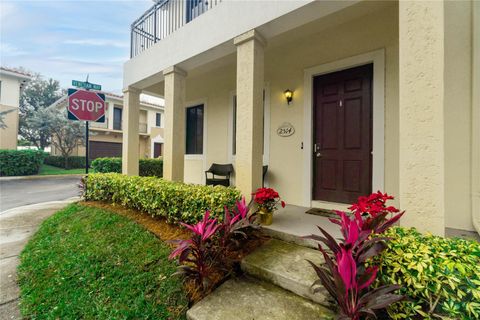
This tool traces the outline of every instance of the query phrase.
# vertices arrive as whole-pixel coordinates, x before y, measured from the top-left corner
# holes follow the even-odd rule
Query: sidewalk
[[[8,176],[0,177],[0,182],[2,181],[23,180],[27,180],[48,179],[62,178],[69,177],[82,177],[86,175],[87,174],[81,173],[83,174],[68,174],[48,175],[39,175],[19,176]]]
[[[19,255],[30,238],[35,233],[42,221],[50,216],[68,204],[80,200],[76,197],[67,200],[47,202],[15,208],[0,213],[0,319],[22,319],[18,308],[19,296],[20,292],[17,284],[16,269],[19,263]]]

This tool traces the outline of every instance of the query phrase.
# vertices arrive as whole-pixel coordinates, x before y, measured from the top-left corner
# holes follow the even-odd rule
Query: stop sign
[[[75,120],[81,120],[97,122],[105,122],[105,114],[106,108],[105,99],[105,95],[97,92],[74,89],[68,89],[68,119]]]

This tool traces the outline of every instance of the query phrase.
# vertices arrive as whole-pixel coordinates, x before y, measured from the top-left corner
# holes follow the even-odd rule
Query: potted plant
[[[277,209],[277,205],[279,201],[283,209],[285,206],[285,202],[280,199],[278,192],[271,188],[258,188],[256,192],[252,194],[254,197],[254,201],[258,207],[257,214],[259,215],[259,219],[260,223],[264,225],[268,225],[272,224],[273,218],[273,212]]]

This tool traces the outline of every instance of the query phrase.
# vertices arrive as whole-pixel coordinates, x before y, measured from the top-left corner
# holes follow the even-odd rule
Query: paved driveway
[[[6,180],[0,179],[0,213],[10,209],[27,205],[51,201],[56,201],[68,199],[79,195],[79,189],[77,185],[80,181],[80,176],[71,176],[67,177],[50,177],[30,179]]]

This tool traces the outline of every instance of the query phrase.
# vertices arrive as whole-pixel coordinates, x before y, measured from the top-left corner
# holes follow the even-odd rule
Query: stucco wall
[[[186,93],[187,107],[204,103],[205,118],[204,137],[204,156],[185,156],[185,181],[193,183],[204,183],[204,170],[208,169],[212,163],[226,163],[230,162],[228,155],[228,128],[230,112],[232,103],[231,94],[235,89],[235,65],[231,64],[216,69],[205,75],[189,78],[187,78]]]
[[[0,105],[0,111],[3,112],[9,110],[13,110],[4,116],[4,122],[7,127],[3,129],[0,129],[0,149],[16,149],[17,145],[17,140],[19,121],[19,116],[18,112],[20,92],[20,84],[18,79],[2,74],[0,77],[1,84]]]
[[[333,61],[379,49],[385,47],[386,61],[386,77],[385,148],[386,152],[385,167],[385,191],[398,195],[398,46],[397,7],[393,5],[340,25],[325,29],[307,37],[297,36],[295,40],[272,46],[267,46],[265,56],[265,80],[270,88],[270,156],[265,162],[269,164],[268,183],[277,189],[287,202],[305,206],[303,190],[304,154],[301,146],[304,136],[303,127],[304,123],[303,96],[304,69]],[[206,169],[212,162],[225,163],[233,161],[228,153],[230,141],[229,128],[231,113],[231,95],[235,90],[235,62],[198,76],[187,78],[187,101],[206,102],[207,124],[208,131],[205,143],[207,153],[204,158]],[[188,155],[185,164],[185,180],[198,182],[202,176],[195,173],[194,167],[199,167],[199,160],[188,160]],[[279,137],[276,133],[277,127],[286,121],[292,123],[296,130],[295,134],[286,138]],[[282,92],[288,88],[294,91],[294,100],[288,107]]]
[[[447,227],[469,230],[473,230],[471,215],[471,187],[470,183],[471,171],[471,122],[472,90],[471,83],[472,75],[471,54],[472,50],[471,41],[472,5],[470,1],[450,2],[446,1],[445,6],[445,118],[445,213]]]
[[[398,194],[398,79],[397,10],[396,5],[383,10],[372,13],[341,25],[332,27],[307,38],[301,38],[292,43],[272,50],[267,50],[266,59],[266,80],[270,81],[271,95],[271,101],[270,172],[270,184],[276,187],[281,194],[288,195],[285,200],[295,204],[303,204],[303,182],[302,177],[304,168],[302,164],[303,158],[303,151],[301,147],[304,133],[303,128],[304,118],[303,83],[304,69],[382,48],[385,48],[386,77],[385,82],[385,128],[385,173],[385,191],[394,194]],[[279,137],[275,131],[280,124],[287,120],[295,126],[296,132],[293,136],[286,138]],[[288,88],[294,91],[294,99],[291,105],[287,106],[282,92]]]
[[[267,46],[265,54],[265,80],[269,87],[270,113],[269,158],[264,160],[269,166],[268,180],[270,185],[278,190],[289,204],[306,205],[303,185],[304,165],[304,150],[300,149],[304,138],[304,70],[313,67],[380,49],[385,49],[385,174],[384,191],[399,196],[399,88],[398,4],[392,3],[379,9],[344,23],[321,27],[313,34],[294,33],[290,38],[283,37],[282,41],[274,41]],[[447,2],[445,9],[445,62],[445,149],[445,195],[445,223],[447,227],[472,230],[470,190],[471,170],[471,96],[471,1]],[[232,95],[235,91],[236,71],[235,59],[227,59],[196,76],[187,76],[187,106],[204,102],[206,107],[206,130],[203,156],[185,157],[185,182],[204,183],[203,171],[213,162],[222,163],[234,162],[229,152],[231,141],[230,131]],[[286,121],[292,123],[296,131],[294,135],[286,138],[279,137],[276,133],[278,126]],[[288,106],[282,92],[288,88],[294,91],[294,101]]]

